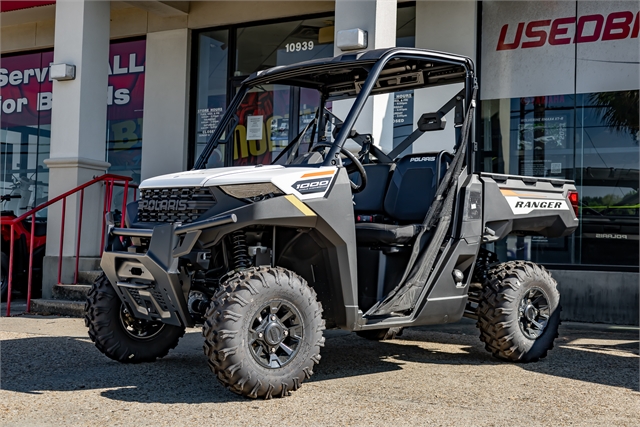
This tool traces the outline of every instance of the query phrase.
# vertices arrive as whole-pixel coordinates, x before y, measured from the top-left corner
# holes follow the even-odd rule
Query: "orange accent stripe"
[[[538,194],[532,193],[519,193],[515,191],[508,189],[500,189],[501,192],[503,196],[514,196],[521,197],[542,198],[549,198],[545,195]]]
[[[328,170],[330,171],[325,171],[309,173],[302,175],[301,178],[314,177],[318,176],[333,175],[335,171],[333,170]]]

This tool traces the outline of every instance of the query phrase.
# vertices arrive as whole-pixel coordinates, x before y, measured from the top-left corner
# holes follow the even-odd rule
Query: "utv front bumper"
[[[208,264],[207,251],[199,252],[193,249],[202,231],[215,227],[237,222],[236,214],[223,215],[184,225],[178,223],[157,225],[150,229],[124,228],[116,228],[111,214],[107,214],[106,247],[102,256],[101,267],[123,302],[134,311],[133,316],[139,319],[160,321],[164,323],[179,326],[193,326],[193,321],[188,312],[187,300],[190,288],[189,277],[184,271],[188,264],[199,263],[205,268]],[[121,241],[122,236],[131,239],[133,245],[125,248]],[[139,244],[144,241],[144,245]]]

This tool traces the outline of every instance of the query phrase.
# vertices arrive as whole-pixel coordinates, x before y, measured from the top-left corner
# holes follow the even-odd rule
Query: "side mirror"
[[[435,112],[433,113],[426,113],[422,115],[418,121],[417,125],[419,130],[423,132],[432,131],[444,130],[446,125],[446,119],[443,113],[439,112]]]

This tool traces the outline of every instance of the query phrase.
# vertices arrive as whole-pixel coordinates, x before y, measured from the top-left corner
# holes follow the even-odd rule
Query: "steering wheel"
[[[357,171],[361,178],[361,183],[358,185],[351,181],[350,182],[352,193],[358,193],[362,191],[366,187],[367,183],[367,175],[365,170],[361,162],[349,151],[343,147],[340,147],[341,154],[343,154],[351,161],[351,165],[347,166],[347,172],[350,173]],[[331,148],[334,144],[326,143],[318,143],[312,147],[311,152],[316,151],[321,148]]]

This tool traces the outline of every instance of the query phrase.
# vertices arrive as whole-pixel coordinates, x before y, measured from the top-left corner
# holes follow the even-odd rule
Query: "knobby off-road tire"
[[[320,348],[324,346],[323,332],[325,325],[322,315],[322,308],[314,290],[297,274],[283,268],[262,267],[244,270],[229,278],[215,295],[206,316],[203,332],[205,338],[204,349],[210,368],[221,383],[235,393],[252,398],[285,397],[300,387],[302,382],[313,374],[313,367],[320,362]]]
[[[397,337],[402,335],[403,329],[402,327],[395,327],[392,328],[358,331],[356,333],[358,336],[369,340],[376,341],[391,340]]]
[[[478,317],[477,326],[480,330],[480,338],[486,349],[499,359],[521,363],[534,362],[546,356],[558,335],[558,328],[560,324],[560,297],[557,287],[557,283],[546,269],[534,263],[521,261],[511,261],[494,266],[488,273],[477,312]]]
[[[179,340],[184,334],[186,328],[161,323],[135,319],[126,313],[125,308],[105,274],[103,272],[96,280],[89,291],[85,307],[85,324],[89,329],[88,334],[98,349],[108,357],[123,363],[131,363],[152,362],[167,355],[169,351],[177,346]]]

